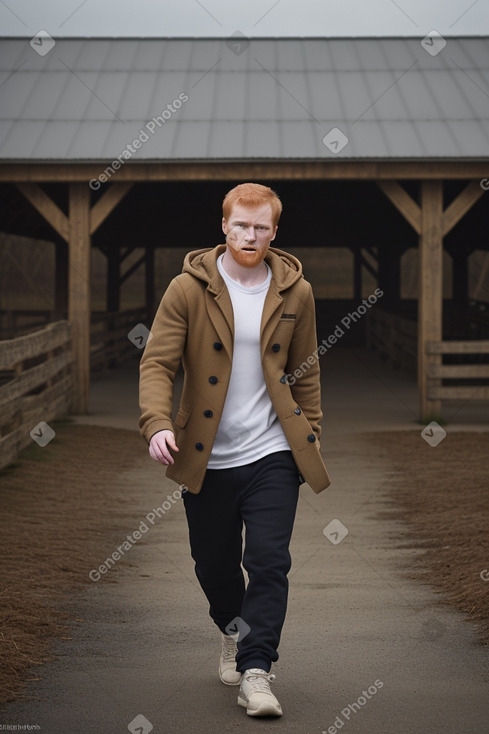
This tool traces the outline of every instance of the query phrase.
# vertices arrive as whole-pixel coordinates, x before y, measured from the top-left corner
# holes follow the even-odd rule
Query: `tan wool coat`
[[[232,368],[234,323],[232,304],[227,288],[217,268],[217,257],[226,250],[226,244],[189,252],[185,257],[182,273],[172,280],[162,298],[151,328],[152,337],[148,341],[140,362],[140,432],[148,443],[156,432],[166,429],[173,431],[179,452],[171,452],[175,463],[167,467],[166,476],[196,494],[200,492],[225,401]],[[260,333],[263,375],[271,401],[279,419],[300,474],[316,493],[328,488],[330,480],[320,452],[321,420],[320,373],[316,336],[315,304],[311,286],[304,278],[300,261],[282,250],[270,247],[265,258],[272,271],[271,283],[264,302]],[[181,398],[176,417],[172,420],[173,383],[181,361],[184,377]],[[290,378],[294,370],[299,370],[300,377]]]

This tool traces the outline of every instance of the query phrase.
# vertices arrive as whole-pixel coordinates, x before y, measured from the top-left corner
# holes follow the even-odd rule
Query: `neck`
[[[227,248],[223,255],[222,264],[227,274],[238,283],[246,287],[252,287],[265,281],[268,274],[267,266],[263,260],[257,266],[250,268],[244,267],[236,262]]]

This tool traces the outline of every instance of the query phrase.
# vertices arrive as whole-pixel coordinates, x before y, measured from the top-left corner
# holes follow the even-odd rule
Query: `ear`
[[[278,225],[276,225],[274,231],[272,238],[271,236],[271,241],[273,241],[275,239],[278,228]]]
[[[228,232],[228,228],[227,223],[225,218],[223,216],[222,221],[222,230],[224,234],[227,234]]]

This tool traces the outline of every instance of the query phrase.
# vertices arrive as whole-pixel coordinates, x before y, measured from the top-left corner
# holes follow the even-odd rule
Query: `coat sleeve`
[[[188,311],[185,293],[176,277],[170,283],[162,298],[150,330],[153,337],[148,340],[140,362],[139,400],[141,413],[139,424],[140,433],[148,443],[155,433],[162,430],[174,430],[172,419],[172,404],[174,379],[182,357],[185,346],[188,326]]]
[[[300,407],[307,418],[318,441],[321,435],[321,427],[320,422],[323,416],[321,405],[320,369],[317,343],[315,303],[311,285],[307,283],[308,290],[301,309],[297,310],[296,322],[292,339],[289,348],[287,362],[287,373],[292,395],[294,399]]]

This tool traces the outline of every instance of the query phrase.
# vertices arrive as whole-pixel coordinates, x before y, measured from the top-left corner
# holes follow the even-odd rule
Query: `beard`
[[[229,246],[228,247],[233,258],[236,263],[243,267],[250,268],[254,268],[261,264],[265,257],[266,252],[256,250],[253,252],[248,252],[240,250],[235,250],[233,247]]]

